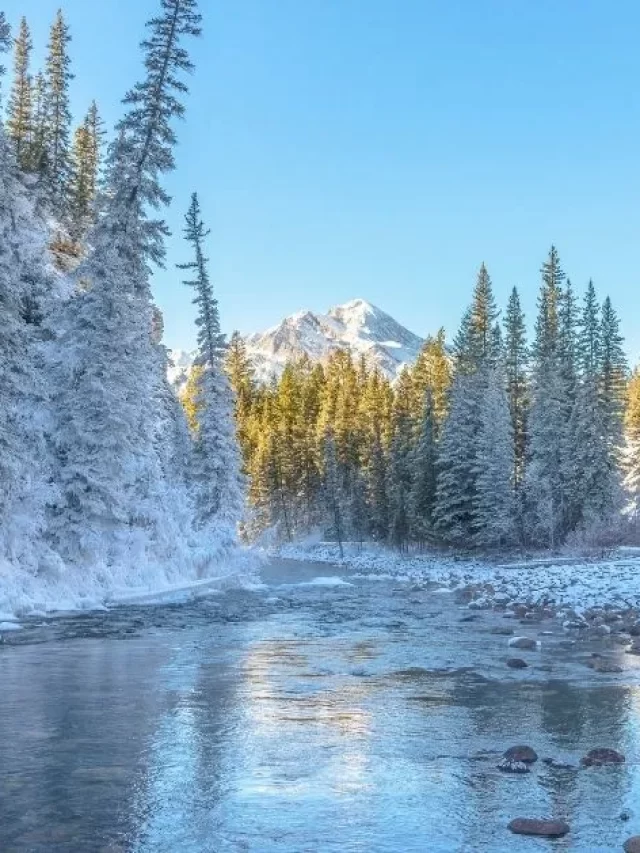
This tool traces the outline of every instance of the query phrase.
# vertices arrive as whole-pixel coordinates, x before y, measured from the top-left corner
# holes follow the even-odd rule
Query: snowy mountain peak
[[[415,362],[424,341],[384,312],[364,299],[354,299],[329,309],[326,314],[303,310],[286,317],[278,324],[261,333],[252,334],[245,338],[246,347],[259,381],[268,382],[272,377],[280,375],[288,362],[306,356],[315,362],[325,362],[333,352],[340,349],[349,351],[355,359],[364,356],[368,363],[377,366],[389,379],[396,379],[404,365]],[[179,387],[184,384],[192,358],[182,350],[175,350],[172,354],[174,365],[168,377]]]
[[[287,362],[306,355],[313,361],[326,361],[330,354],[339,349],[349,350],[356,359],[363,354],[369,363],[377,366],[391,379],[395,378],[405,364],[415,362],[423,341],[383,311],[365,300],[359,298],[331,308],[325,314],[304,310],[285,318],[281,323],[265,332],[252,335],[245,340],[259,379],[265,381],[281,373]]]

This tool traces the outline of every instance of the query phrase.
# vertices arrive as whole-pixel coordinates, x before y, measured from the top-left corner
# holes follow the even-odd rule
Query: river
[[[499,614],[484,611],[474,615],[453,596],[399,581],[349,578],[326,566],[278,562],[263,569],[263,588],[228,592],[180,605],[120,609],[29,624],[0,644],[0,850],[35,853],[240,853],[362,853],[464,851],[619,850],[627,837],[640,832],[640,696],[638,660],[626,656],[623,675],[598,675],[584,664],[597,647],[571,641],[556,622],[514,627],[543,641],[540,652],[517,652],[531,664],[522,671],[508,669],[506,628],[514,625]],[[496,766],[505,748],[522,743],[575,767],[555,770],[538,761],[527,776],[503,775]],[[513,817],[548,816],[567,819],[571,833],[556,843],[511,835],[506,826]],[[580,757],[593,747],[613,747],[626,755],[626,765],[579,770]],[[609,650],[622,661],[622,650]]]

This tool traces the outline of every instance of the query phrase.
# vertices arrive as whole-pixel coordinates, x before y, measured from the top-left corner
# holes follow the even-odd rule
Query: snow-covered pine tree
[[[182,75],[192,67],[181,41],[200,32],[200,20],[195,0],[161,0],[162,14],[149,22],[150,36],[143,42],[146,76],[124,99],[129,109],[118,126],[118,136],[110,149],[102,211],[89,239],[93,251],[75,273],[84,286],[63,310],[56,323],[60,332],[53,351],[57,448],[62,498],[53,509],[50,535],[68,559],[128,563],[136,547],[141,561],[156,547],[166,560],[188,534],[173,522],[171,485],[163,479],[163,460],[158,454],[158,442],[165,419],[157,404],[164,393],[166,360],[153,338],[154,314],[150,296],[149,264],[163,261],[165,225],[149,215],[168,200],[159,179],[173,168],[174,120],[184,113],[179,97],[187,90]]]
[[[499,368],[488,370],[486,386],[480,405],[479,429],[476,440],[476,468],[475,491],[473,499],[473,542],[480,547],[502,547],[512,544],[516,536],[516,505],[513,484],[515,465],[515,451],[513,428],[504,378]]]
[[[497,323],[499,312],[496,306],[491,280],[484,262],[479,270],[471,304],[465,314],[459,331],[454,343],[458,372],[472,373],[484,364],[494,363],[499,354],[496,350],[497,338]]]
[[[14,54],[14,78],[8,108],[7,133],[11,142],[16,161],[23,170],[30,167],[30,151],[33,129],[33,124],[31,90],[32,85],[29,68],[32,43],[30,32],[26,18],[22,17],[18,35],[15,41]]]
[[[626,379],[626,365],[618,321],[610,301],[606,299],[601,315],[594,287],[591,280],[586,291],[578,344],[581,370],[580,385],[571,421],[571,434],[574,440],[570,479],[572,486],[571,495],[575,513],[574,524],[586,528],[608,522],[619,508],[621,497],[620,455]]]
[[[32,83],[31,101],[32,105],[32,131],[28,157],[29,163],[29,168],[40,176],[41,181],[46,185],[46,177],[48,170],[47,139],[47,111],[48,107],[46,79],[43,73],[39,71]]]
[[[607,296],[602,306],[601,325],[599,380],[599,394],[609,452],[616,456],[620,450],[623,434],[623,424],[627,391],[628,365],[623,346],[624,339],[620,332],[620,324],[618,316],[611,303],[611,299]]]
[[[45,141],[47,170],[45,176],[49,198],[54,214],[62,220],[68,213],[69,192],[71,173],[71,115],[69,101],[69,84],[73,77],[68,49],[71,38],[68,26],[61,10],[59,10],[51,29],[46,62],[46,114]]]
[[[194,192],[186,218],[185,238],[193,250],[193,260],[178,267],[193,275],[183,283],[195,289],[194,303],[197,308],[198,345],[197,366],[202,368],[198,384],[194,458],[195,507],[198,525],[213,531],[224,532],[233,541],[233,532],[241,516],[243,504],[243,485],[240,456],[234,429],[234,398],[223,366],[225,350],[224,338],[220,331],[219,312],[207,268],[208,260],[204,254],[204,242],[208,234],[202,219],[198,197]]]
[[[514,486],[517,492],[524,476],[527,440],[527,426],[529,403],[529,385],[528,374],[529,354],[527,345],[525,320],[517,288],[514,287],[510,295],[504,323],[505,329],[504,357],[506,385],[514,439],[514,462],[513,481]]]
[[[435,513],[436,528],[445,540],[453,544],[470,544],[473,540],[474,503],[476,498],[477,458],[477,439],[480,428],[481,405],[486,390],[489,373],[502,361],[502,342],[498,324],[498,312],[488,271],[483,263],[478,276],[470,308],[465,313],[455,344],[457,373],[452,386],[450,409],[445,421],[439,448],[437,495]]]
[[[452,385],[449,411],[445,421],[439,446],[436,503],[434,515],[435,527],[442,539],[451,544],[469,546],[473,539],[474,502],[476,497],[477,466],[476,462],[477,442],[480,420],[480,405],[483,389],[480,374],[471,375],[457,374]]]
[[[10,560],[17,569],[36,571],[43,569],[44,549],[40,549],[45,504],[52,496],[44,436],[46,421],[45,391],[41,381],[38,359],[38,346],[40,342],[39,313],[31,311],[36,297],[52,286],[45,265],[46,230],[34,214],[33,207],[19,178],[12,145],[0,124],[0,483],[0,561]],[[0,11],[0,53],[7,52],[10,42],[10,32],[4,14]],[[0,81],[4,73],[3,65],[0,69]]]
[[[568,417],[567,408],[567,388],[562,368],[561,347],[561,313],[564,275],[556,248],[552,246],[547,260],[542,267],[542,284],[538,302],[538,312],[533,352],[532,401],[529,425],[529,461],[525,477],[527,512],[526,535],[533,541],[553,548],[561,542],[567,531],[568,499],[566,473]]]

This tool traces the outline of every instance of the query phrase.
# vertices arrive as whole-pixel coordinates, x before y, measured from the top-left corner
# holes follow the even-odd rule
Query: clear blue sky
[[[174,201],[167,217],[174,234],[169,244],[169,265],[186,258],[179,234],[191,190],[197,189],[212,231],[210,251],[224,329],[258,330],[303,307],[319,310],[357,296],[371,300],[423,335],[443,324],[452,335],[467,302],[479,263],[486,261],[501,304],[516,283],[532,321],[541,263],[552,241],[558,246],[564,266],[579,290],[592,275],[601,297],[608,291],[621,315],[631,357],[640,356],[640,50],[640,4],[632,0],[203,0],[205,35],[192,49],[196,65],[185,121],[179,128],[178,170],[167,182]],[[110,126],[118,116],[120,96],[140,74],[139,42],[145,19],[158,8],[155,0],[67,0],[63,5],[73,33],[73,106],[79,115],[95,95]],[[167,344],[187,347],[194,341],[189,297],[171,266],[155,278],[155,295],[165,314]],[[57,0],[5,0],[3,7],[13,24],[24,12],[32,26],[39,62]]]

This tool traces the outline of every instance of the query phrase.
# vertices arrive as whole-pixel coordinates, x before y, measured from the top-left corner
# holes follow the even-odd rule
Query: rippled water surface
[[[29,625],[0,644],[0,851],[44,851],[161,853],[304,852],[618,850],[629,836],[640,832],[640,662],[617,647],[603,648],[626,667],[622,676],[597,675],[584,664],[596,647],[582,642],[572,646],[555,623],[514,627],[522,633],[543,639],[540,652],[517,652],[532,665],[522,672],[506,669],[507,638],[495,631],[513,624],[497,614],[483,613],[468,622],[469,611],[451,596],[388,580],[329,579],[327,567],[280,563],[264,570],[264,589],[228,593],[181,606],[133,609]],[[576,765],[576,769],[552,770],[539,761],[528,776],[502,775],[495,766],[505,747],[527,742],[541,754]],[[549,842],[512,836],[505,827],[514,816],[548,816],[566,818],[573,830],[563,841]],[[598,746],[616,747],[628,757],[624,767],[577,770],[582,754]]]

